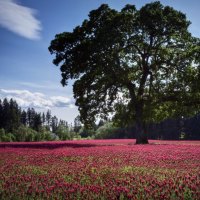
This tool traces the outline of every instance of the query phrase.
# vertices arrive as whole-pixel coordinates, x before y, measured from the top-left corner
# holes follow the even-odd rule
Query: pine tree
[[[20,109],[18,106],[17,102],[15,101],[11,98],[9,102],[9,121],[8,119],[9,127],[8,132],[14,132],[14,130],[16,130],[20,125],[21,110]]]
[[[34,112],[33,121],[33,127],[32,128],[37,131],[39,131],[42,125],[42,122],[41,113],[38,113]]]
[[[55,133],[58,127],[58,118],[55,116],[54,115],[51,119],[51,124],[52,132]]]
[[[3,114],[2,116],[3,109],[3,105],[1,99],[0,100],[0,130],[3,126],[2,122],[3,120]]]
[[[51,111],[49,109],[46,114],[46,118],[47,126],[49,126],[50,128],[51,122]]]
[[[42,114],[42,125],[44,126],[46,121],[46,117],[44,111]]]
[[[28,108],[27,113],[27,123],[30,128],[31,125],[31,110],[32,109]]]
[[[6,132],[9,131],[10,127],[10,121],[9,123],[10,116],[9,118],[10,110],[9,103],[6,97],[3,101],[2,116],[3,116],[2,121],[2,126],[5,130]]]
[[[28,123],[27,118],[27,114],[25,110],[23,110],[21,114],[21,123],[25,126],[27,126]]]

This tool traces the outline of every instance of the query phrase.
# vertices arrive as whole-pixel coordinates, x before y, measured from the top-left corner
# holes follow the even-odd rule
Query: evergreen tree
[[[42,121],[41,114],[39,113],[35,113],[34,111],[33,123],[33,127],[32,128],[37,131],[39,131],[42,125]]]
[[[51,119],[51,124],[52,132],[55,133],[58,127],[58,118],[55,116],[54,115]]]
[[[42,125],[44,126],[46,121],[46,117],[44,111],[42,114]]]
[[[3,105],[1,99],[0,100],[0,130],[3,126],[2,122],[3,124]]]
[[[10,112],[9,115],[9,125],[8,132],[12,132],[17,129],[20,125],[21,110],[20,109],[18,106],[17,102],[15,101],[11,98],[9,102],[9,109],[10,107],[9,112]]]
[[[69,130],[69,126],[67,121],[65,121],[65,125]]]
[[[51,112],[49,109],[46,114],[44,113],[40,113],[36,112],[34,108],[28,108],[27,111],[21,109],[18,105],[16,101],[12,99],[9,100],[5,98],[3,101],[0,98],[0,128],[1,132],[0,137],[0,141],[35,141],[48,140],[57,139],[56,135],[53,137],[50,133],[50,126],[54,134],[60,125],[60,135],[62,139],[69,139],[68,123],[61,119],[58,126],[58,118],[55,116],[51,118]]]
[[[21,114],[21,123],[25,126],[27,126],[28,122],[27,124],[27,114],[25,110],[23,110]]]
[[[3,101],[2,114],[2,127],[6,130],[4,131],[9,132],[10,124],[10,115],[9,117],[10,113],[10,108],[9,103],[6,97]]]
[[[46,118],[47,126],[49,126],[50,128],[51,122],[51,111],[49,109],[46,114]]]
[[[37,114],[35,110],[33,109],[35,108],[28,108],[27,113],[27,122],[29,127],[34,129],[35,123],[34,125],[35,121],[34,123],[35,117],[36,113]]]
[[[27,123],[30,128],[31,125],[31,120],[32,122],[31,117],[31,108],[28,108],[27,111]]]

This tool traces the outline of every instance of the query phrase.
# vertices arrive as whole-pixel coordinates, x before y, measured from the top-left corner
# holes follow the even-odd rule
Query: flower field
[[[150,145],[134,145],[134,140],[83,140],[81,141],[51,142],[25,143],[0,143],[0,199],[25,200],[61,199],[72,200],[92,200],[96,199],[103,200],[121,200],[125,199],[146,200],[166,199],[179,200],[200,200],[200,141],[183,141],[179,142],[171,141],[150,141]]]

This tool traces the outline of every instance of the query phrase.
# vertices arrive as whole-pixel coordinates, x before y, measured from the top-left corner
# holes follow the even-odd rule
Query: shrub
[[[68,140],[73,139],[73,136],[70,132],[67,127],[63,125],[59,125],[56,131],[56,133],[60,139],[61,140]]]
[[[118,136],[118,128],[113,126],[113,123],[112,122],[108,122],[106,123],[102,126],[97,129],[95,136],[96,139],[108,139],[117,138]]]
[[[35,136],[37,132],[30,128],[23,125],[22,125],[14,132],[15,138],[16,136],[16,141],[23,141],[21,142],[28,141],[34,141]]]

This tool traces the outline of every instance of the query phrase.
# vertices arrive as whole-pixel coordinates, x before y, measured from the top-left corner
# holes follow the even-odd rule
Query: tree
[[[3,126],[3,105],[1,99],[0,100],[0,130]]]
[[[72,139],[72,136],[69,131],[67,127],[62,124],[58,124],[60,125],[57,127],[56,133],[59,137],[60,140],[67,140]]]
[[[82,126],[80,119],[80,115],[78,115],[74,120],[74,132],[77,133],[78,133]]]
[[[28,108],[27,113],[27,117],[28,125],[30,128],[34,128],[34,121],[37,114],[34,108]]]
[[[42,125],[44,126],[46,121],[46,117],[44,111],[42,114]]]
[[[6,132],[9,131],[10,131],[10,105],[6,97],[3,101],[2,106],[2,128],[4,128]]]
[[[49,126],[50,128],[51,122],[51,111],[49,109],[46,114],[46,118],[47,126]]]
[[[32,119],[30,118],[32,118],[31,115],[31,109],[29,107],[27,110],[27,123],[30,128]]]
[[[83,21],[82,25],[77,27],[71,32],[64,32],[56,35],[49,47],[50,54],[55,54],[54,65],[60,65],[62,78],[61,82],[63,86],[67,85],[69,79],[75,79],[73,87],[73,91],[76,102],[79,109],[82,122],[87,126],[94,121],[96,116],[107,116],[109,112],[115,112],[115,104],[123,98],[129,114],[129,122],[135,125],[137,134],[136,139],[136,143],[148,143],[146,128],[146,124],[150,122],[166,118],[170,116],[181,116],[193,115],[196,110],[200,110],[199,104],[200,90],[198,86],[200,82],[200,69],[199,65],[200,43],[199,39],[192,36],[188,30],[190,23],[184,14],[168,6],[163,6],[159,1],[144,5],[141,9],[137,10],[134,5],[126,5],[121,11],[117,11],[104,4],[89,13],[89,19]]]
[[[20,125],[21,110],[20,109],[18,106],[17,102],[15,101],[11,98],[9,102],[10,111],[9,116],[9,124],[10,126],[9,131],[12,132],[17,129]]]
[[[57,128],[58,128],[58,118],[55,116],[51,118],[52,123],[51,124],[52,132],[55,133]]]
[[[25,110],[23,110],[21,114],[21,122],[25,127],[27,124],[27,114]]]
[[[95,138],[98,139],[108,139],[119,138],[117,134],[117,132],[118,128],[113,126],[113,123],[111,122],[106,122],[104,125],[99,127],[96,131]]]
[[[94,138],[95,132],[95,130],[91,128],[89,129],[85,128],[87,127],[82,126],[81,129],[80,129],[78,134],[76,134],[76,137],[79,138]]]
[[[16,136],[16,141],[21,142],[30,141],[34,141],[34,137],[37,133],[37,132],[29,127],[27,127],[23,125],[20,125],[18,129],[14,131],[14,135]]]
[[[5,98],[2,103],[0,101],[0,113],[1,111],[0,118],[1,122],[0,123],[0,127],[5,129],[6,132],[14,132],[12,131],[19,127],[20,123],[21,110],[20,109],[18,106],[18,104],[12,99],[11,98],[9,102],[6,98]]]
[[[98,122],[97,129],[105,124],[105,120],[104,122],[102,119]]]
[[[2,127],[0,130],[0,142],[3,141],[4,141],[5,135],[5,131]]]
[[[42,122],[41,113],[35,113],[33,120],[33,129],[37,131],[39,131],[42,125]]]

